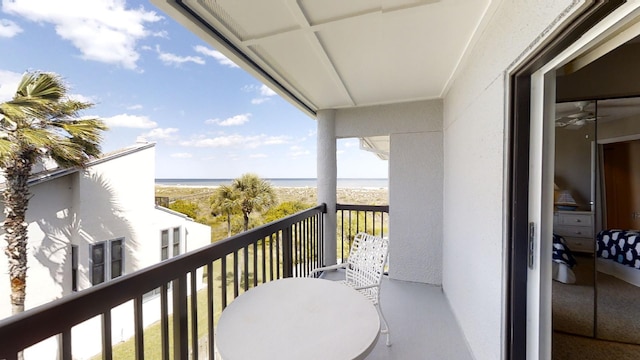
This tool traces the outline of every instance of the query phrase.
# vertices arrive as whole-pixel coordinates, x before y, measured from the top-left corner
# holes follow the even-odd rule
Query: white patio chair
[[[385,265],[387,260],[388,250],[388,239],[383,238],[365,233],[358,233],[355,237],[347,260],[345,263],[314,269],[308,276],[314,276],[319,272],[328,270],[345,269],[345,280],[342,282],[358,291],[371,300],[376,308],[383,323],[381,333],[386,335],[386,345],[391,346],[390,333],[388,324],[382,312],[379,302],[379,292]]]

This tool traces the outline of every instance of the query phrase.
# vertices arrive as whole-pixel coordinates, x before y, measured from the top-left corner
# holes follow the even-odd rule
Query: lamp
[[[575,210],[578,206],[575,200],[572,196],[569,190],[561,190],[557,192],[557,196],[555,204],[559,210]]]

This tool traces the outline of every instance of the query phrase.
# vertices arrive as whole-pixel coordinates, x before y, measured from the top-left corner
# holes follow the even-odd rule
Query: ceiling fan
[[[586,107],[592,103],[589,101],[579,101],[573,104],[576,106],[576,110],[568,114],[556,118],[555,123],[555,127],[561,127],[571,129],[577,129],[583,126],[588,122],[594,121],[597,119],[593,111],[585,111]]]

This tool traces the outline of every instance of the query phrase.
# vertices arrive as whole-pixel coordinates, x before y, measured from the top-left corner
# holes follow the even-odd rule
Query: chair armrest
[[[312,270],[308,275],[308,277],[313,277],[316,273],[329,270],[335,270],[339,269],[346,268],[348,264],[346,263],[340,263],[342,264],[338,264],[324,267],[317,268]]]
[[[364,286],[354,287],[355,290],[361,290],[371,288],[379,287],[379,285],[377,284],[372,284],[370,285]]]

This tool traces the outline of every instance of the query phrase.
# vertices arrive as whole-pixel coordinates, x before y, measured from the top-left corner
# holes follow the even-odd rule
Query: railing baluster
[[[244,282],[244,292],[248,291],[249,287],[249,256],[248,258],[249,253],[249,249],[248,245],[243,248],[244,268],[244,274],[243,278]]]
[[[72,355],[71,334],[71,329],[69,328],[64,331],[63,331],[61,335],[62,339],[61,344],[62,345],[60,350],[61,359],[72,359]]]
[[[274,238],[278,235],[276,234],[272,234],[270,235],[269,248],[269,265],[270,263],[269,269],[270,281],[273,281],[274,277],[274,260],[273,262],[274,256],[273,250],[274,248]]]
[[[136,360],[144,360],[144,338],[143,331],[144,333],[143,321],[142,296],[140,295],[134,299],[134,313],[135,335],[135,344]]]
[[[256,287],[258,284],[258,259],[259,251],[258,244],[254,242],[253,247],[254,250],[253,255],[253,278],[254,278],[253,282],[253,286]]]
[[[190,274],[190,279],[191,313],[191,351],[192,355],[191,359],[198,360],[199,351],[198,341],[199,337],[198,330],[197,317],[198,319],[197,308],[198,303],[197,300],[197,290],[196,277],[197,269],[194,269]]]
[[[161,316],[160,320],[161,330],[161,348],[162,360],[169,360],[169,346],[168,313],[168,287],[167,283],[163,283],[160,288],[160,296],[161,310],[160,308]]]
[[[213,270],[213,263],[207,263],[207,320],[208,330],[207,334],[208,344],[208,353],[209,359],[215,359],[215,349],[214,326],[214,318],[215,314],[214,301],[214,284],[213,279],[214,275]]]
[[[102,336],[103,360],[112,360],[112,330],[111,323],[112,325],[111,315],[111,311],[110,309],[106,311],[101,315],[102,331]]]
[[[221,289],[222,305],[222,309],[225,309],[228,303],[227,294],[227,255],[221,257]]]
[[[267,279],[266,270],[266,244],[267,238],[263,238],[261,243],[262,257],[262,284],[266,283]]]
[[[238,262],[238,251],[234,251],[233,256],[233,277],[234,299],[238,297],[239,295],[239,276],[238,271],[240,271],[240,268]]]
[[[280,261],[280,253],[282,245],[281,238],[282,235],[283,237],[284,230],[283,230],[279,232],[277,237],[276,238],[276,279],[280,279],[281,278]]]
[[[188,332],[187,309],[187,286],[186,273],[181,275],[172,283],[173,303],[173,341],[174,359],[188,359]]]
[[[291,228],[287,228],[282,230],[283,236],[282,242],[283,264],[283,274],[282,274],[284,278],[292,277],[292,266],[293,268],[292,259],[293,256],[292,251],[292,233]]]

